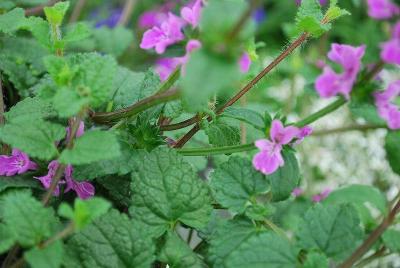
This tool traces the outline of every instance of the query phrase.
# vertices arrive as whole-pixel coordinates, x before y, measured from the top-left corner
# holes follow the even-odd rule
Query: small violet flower
[[[368,14],[371,18],[378,19],[388,19],[395,15],[399,14],[400,12],[400,11],[399,7],[390,0],[369,0],[367,1],[368,5]]]
[[[168,13],[168,18],[162,22],[160,26],[155,26],[144,33],[140,47],[143,49],[150,49],[155,48],[155,51],[159,54],[163,54],[168,46],[178,42],[184,39],[184,36],[181,30],[185,23],[182,19],[178,17],[171,13]]]
[[[326,189],[319,194],[313,196],[312,199],[313,202],[318,203],[322,201],[327,198],[332,191],[332,190],[328,188],[329,189]]]
[[[191,8],[187,6],[182,8],[181,11],[181,16],[185,21],[191,25],[193,29],[197,27],[199,25],[201,14],[202,4],[202,0],[196,0]]]
[[[104,26],[106,26],[109,28],[114,28],[117,26],[120,19],[122,15],[122,9],[116,9],[111,12],[110,16],[105,19],[98,21],[95,26],[96,28],[100,28]]]
[[[392,31],[392,39],[382,44],[381,45],[382,50],[380,55],[382,60],[387,63],[392,64],[396,64],[400,65],[400,22],[397,22]]]
[[[296,188],[292,191],[292,195],[295,197],[297,197],[301,196],[304,192],[304,190],[300,188]]]
[[[239,60],[240,71],[243,73],[247,73],[249,70],[252,62],[251,61],[250,55],[246,52],[244,52]]]
[[[324,67],[322,75],[317,78],[315,86],[317,91],[322,98],[328,98],[336,95],[341,94],[347,98],[350,98],[350,93],[356,80],[356,79],[361,67],[361,59],[365,52],[365,45],[354,47],[348,45],[332,44],[331,50],[328,54],[328,58],[332,61],[341,65],[343,69],[343,73],[338,74],[332,70],[332,68],[328,66]]]
[[[284,161],[281,152],[284,145],[288,144],[295,138],[299,138],[302,131],[298,128],[293,126],[284,127],[281,121],[275,119],[272,123],[270,133],[270,140],[266,139],[262,139],[255,142],[255,146],[261,151],[255,155],[253,159],[253,165],[255,169],[267,175],[272,173],[276,171],[279,167],[284,165]]]
[[[396,98],[400,95],[400,80],[397,80],[389,85],[386,91],[374,93],[376,107],[377,105],[378,114],[387,122],[390,129],[400,129],[400,108],[393,103]]]
[[[194,51],[200,48],[201,48],[201,42],[197,40],[192,39],[187,43],[186,48],[186,53],[185,55],[181,57],[167,58],[162,58],[157,60],[155,68],[160,77],[161,81],[164,81],[168,79],[168,78],[172,73],[178,66],[182,66],[182,73],[184,76],[185,72],[185,67],[190,57],[190,54]]]
[[[12,154],[11,156],[5,155],[0,155],[0,175],[3,176],[12,176],[17,174],[21,174],[26,172],[29,170],[36,170],[37,168],[37,164],[33,162],[29,159],[28,155],[19,150],[15,148],[12,150]]]

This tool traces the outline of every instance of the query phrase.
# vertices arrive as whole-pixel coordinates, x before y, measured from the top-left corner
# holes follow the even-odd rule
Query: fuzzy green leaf
[[[327,257],[323,254],[318,252],[312,252],[308,254],[305,262],[302,268],[328,268],[329,266],[329,261]]]
[[[137,224],[145,224],[150,232],[155,236],[159,236],[172,227],[178,221],[195,228],[203,228],[207,223],[211,213],[211,200],[208,187],[204,182],[200,180],[190,164],[186,163],[181,156],[172,150],[158,148],[152,152],[144,155],[140,162],[138,172],[132,173],[132,191],[133,200],[129,211]]]
[[[26,173],[26,174],[11,176],[13,177],[0,176],[0,193],[4,192],[5,190],[17,188],[31,188],[43,189],[41,185],[38,180],[36,180],[32,179],[32,174],[30,173]]]
[[[11,230],[4,224],[0,223],[0,254],[2,254],[10,249],[15,243],[15,237]]]
[[[7,34],[11,34],[27,24],[27,20],[25,17],[25,13],[23,9],[19,8],[16,8],[5,14],[0,15],[0,32],[3,32]]]
[[[390,132],[386,135],[385,142],[385,147],[387,158],[388,161],[392,169],[396,174],[400,175],[400,132]]]
[[[268,188],[268,182],[264,176],[253,168],[251,161],[245,158],[231,157],[228,162],[223,163],[219,167],[215,169],[211,175],[211,187],[215,193],[215,197],[218,203],[234,212],[243,213],[247,207],[251,205],[255,201],[258,194],[266,192]]]
[[[111,29],[107,27],[101,27],[100,29],[96,29],[93,33],[97,45],[97,49],[102,52],[110,54],[116,57],[121,56],[125,51],[131,44],[133,40],[133,33],[132,31],[120,26]]]
[[[65,15],[69,7],[69,2],[67,1],[65,2],[59,2],[50,7],[44,7],[44,12],[49,23],[57,26],[61,25]]]
[[[154,255],[155,247],[151,239],[142,235],[140,230],[136,227],[133,224],[125,214],[122,214],[115,210],[112,210],[95,221],[80,232],[76,234],[68,241],[66,250],[67,254],[63,264],[67,267],[83,267],[87,268],[96,267],[114,267],[137,268],[150,268],[155,259]]]
[[[14,106],[7,112],[5,114],[6,121],[10,123],[26,122],[30,120],[36,120],[45,119],[56,115],[50,104],[37,97],[33,98],[28,97],[23,100],[19,102]]]
[[[323,24],[322,22],[323,16],[320,4],[318,0],[303,0],[297,14],[296,19],[296,27],[299,32],[306,32],[310,34],[315,37],[317,37],[329,30],[330,26],[329,24]]]
[[[232,107],[228,107],[221,116],[236,119],[251,125],[256,128],[259,129],[264,129],[265,126],[263,116],[256,112],[252,110],[244,108]]]
[[[29,264],[33,268],[56,268],[61,267],[63,257],[64,253],[64,249],[63,245],[61,241],[56,241],[44,248],[38,248],[36,247],[24,253],[24,257]]]
[[[226,123],[221,120],[217,120],[219,121],[213,122],[205,129],[205,131],[209,139],[209,143],[215,146],[225,146],[238,145],[240,142],[240,132],[239,128],[230,125]]]
[[[51,123],[41,120],[34,119],[29,121],[27,117],[25,121],[12,122],[5,125],[0,129],[0,139],[4,142],[11,145],[13,148],[17,148],[23,151],[32,157],[35,157],[44,160],[51,160],[58,153],[55,142],[65,138],[65,127],[57,124]]]
[[[392,252],[396,253],[400,253],[400,231],[398,230],[393,229],[390,229],[386,230],[382,237],[384,243],[386,247],[390,249]]]
[[[63,151],[60,157],[60,162],[65,163],[77,165],[88,164],[98,161],[116,158],[120,156],[120,146],[118,140],[113,132],[105,131],[95,130],[93,131],[88,131],[82,136],[77,139],[72,149],[67,149]]]
[[[299,230],[297,234],[300,246],[305,249],[315,249],[324,252],[327,256],[332,258],[337,261],[342,260],[349,256],[360,243],[362,239],[363,233],[360,224],[360,220],[357,211],[350,205],[341,205],[333,206],[316,204],[317,205],[309,209],[306,213],[299,227]]]

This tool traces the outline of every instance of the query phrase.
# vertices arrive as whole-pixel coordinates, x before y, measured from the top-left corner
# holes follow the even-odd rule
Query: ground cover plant
[[[0,260],[2,267],[270,267],[282,268],[365,267],[398,267],[400,263],[400,131],[400,1],[390,0],[305,0],[301,1],[261,0],[148,0],[94,1],[0,0]]]

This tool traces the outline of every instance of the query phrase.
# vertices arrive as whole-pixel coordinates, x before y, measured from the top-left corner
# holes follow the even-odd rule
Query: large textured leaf
[[[5,224],[0,223],[0,254],[1,254],[7,251],[14,245],[15,241],[15,237],[14,235]]]
[[[120,156],[120,146],[116,137],[114,133],[109,131],[103,131],[96,130],[92,131],[88,131],[82,136],[77,139],[72,149],[67,149],[63,151],[60,157],[60,162],[79,165],[80,164],[87,164],[98,161],[116,158]]]
[[[183,160],[183,158],[174,151],[166,149],[159,148],[150,153],[144,155],[140,162],[138,172],[132,174],[132,187],[133,197],[130,213],[135,221],[146,225],[148,230],[156,236],[160,235],[173,226],[178,221],[195,228],[200,228],[206,225],[209,219],[211,211],[211,203],[208,186],[200,180],[191,166]]]
[[[305,215],[303,220],[300,224],[298,233],[297,234],[300,246],[305,249],[315,249],[320,250],[330,257],[337,261],[343,260],[351,254],[361,241],[363,234],[362,230],[360,226],[360,222],[357,211],[350,205],[340,205],[334,206],[317,204],[317,205],[309,209]]]
[[[15,191],[9,193],[2,198],[2,212],[3,220],[11,234],[12,234],[21,246],[32,246],[39,243],[50,236],[53,233],[56,221],[52,209],[43,207],[41,203],[31,196],[31,194],[27,191]]]
[[[0,129],[0,139],[4,142],[27,153],[30,156],[45,160],[51,160],[58,152],[54,142],[61,140],[65,135],[65,129],[63,126],[34,118],[33,120],[28,120],[29,118],[14,123],[12,122],[7,124]]]
[[[150,238],[141,235],[141,231],[130,221],[126,215],[121,214],[114,209],[107,214],[96,220],[82,231],[76,234],[67,242],[66,255],[64,259],[64,265],[67,267],[83,267],[87,268],[98,267],[146,268],[150,267],[155,258],[154,253],[155,247]]]
[[[290,152],[284,152],[283,154],[284,162],[284,166],[279,168],[277,171],[266,177],[270,182],[271,186],[271,190],[273,201],[281,201],[289,198],[294,188],[298,186],[301,177],[299,169],[298,162],[294,154]]]
[[[56,115],[50,104],[44,101],[37,97],[33,98],[28,97],[23,100],[19,102],[8,111],[5,115],[7,122],[22,122],[30,120],[44,119]]]
[[[24,257],[29,264],[33,268],[56,268],[61,267],[64,251],[63,245],[61,241],[56,241],[44,248],[38,248],[36,247],[24,253]]]
[[[38,181],[38,180],[33,179],[32,174],[26,173],[27,174],[12,176],[13,177],[0,176],[0,193],[8,189],[13,188],[37,188],[42,189],[42,187]]]
[[[118,67],[117,73],[113,85],[113,103],[114,109],[120,109],[133,104],[138,101],[140,92],[140,87],[145,77],[145,73],[139,73],[133,72],[123,67]]]
[[[182,239],[172,232],[168,232],[165,237],[165,242],[159,254],[158,258],[161,262],[166,263],[172,268],[187,268],[185,267],[197,268],[206,267],[200,259]]]
[[[0,15],[0,31],[5,33],[10,34],[14,32],[20,28],[26,25],[27,21],[25,17],[25,14],[23,9],[19,8],[16,8],[5,14]]]
[[[387,158],[392,169],[395,173],[400,175],[400,132],[389,132],[386,137],[385,142],[385,148],[387,156]]]
[[[250,160],[244,158],[232,157],[229,161],[222,164],[212,172],[211,177],[211,186],[215,194],[216,200],[223,206],[234,212],[243,213],[247,206],[251,205],[255,201],[258,194],[266,192],[268,188],[268,182],[265,177],[254,169]]]
[[[400,253],[400,231],[398,230],[393,229],[389,229],[383,234],[382,238],[385,245],[388,248],[393,252],[395,252]]]
[[[253,126],[258,129],[263,129],[265,126],[264,120],[262,116],[258,113],[252,110],[244,108],[234,107],[228,107],[221,116],[226,117],[233,118],[244,122]]]

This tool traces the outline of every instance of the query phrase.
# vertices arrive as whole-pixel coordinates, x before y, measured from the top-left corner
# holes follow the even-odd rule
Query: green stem
[[[162,84],[157,92],[157,93],[161,93],[166,91],[170,89],[175,83],[179,78],[180,77],[181,71],[180,67],[177,67],[164,83]]]

